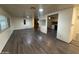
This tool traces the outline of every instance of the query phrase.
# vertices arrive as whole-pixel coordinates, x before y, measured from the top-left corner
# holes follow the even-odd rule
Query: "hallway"
[[[62,53],[60,54],[69,53],[79,53],[79,47],[73,44],[72,43],[72,42],[69,44],[66,43],[57,39],[56,38],[56,34],[54,30],[49,30],[47,35],[42,33],[39,31],[35,31],[32,29],[27,29],[25,30],[15,30],[11,36],[9,40],[4,48],[2,52],[2,54],[47,54],[45,53],[50,54],[57,54]]]

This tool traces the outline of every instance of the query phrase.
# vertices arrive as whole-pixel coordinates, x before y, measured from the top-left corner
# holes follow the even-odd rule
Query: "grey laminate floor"
[[[31,29],[26,29],[28,30],[18,30],[14,31],[7,43],[2,52],[2,54],[68,54],[75,53],[79,53],[79,46],[77,46],[72,42],[69,44],[64,42],[57,39],[56,38],[56,32],[54,30],[50,30],[49,29],[48,34],[44,34],[38,31],[35,31]]]

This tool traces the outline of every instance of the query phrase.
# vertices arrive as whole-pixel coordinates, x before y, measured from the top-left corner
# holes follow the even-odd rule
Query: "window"
[[[8,22],[7,17],[3,16],[0,16],[0,32],[8,28],[9,26],[9,20]]]

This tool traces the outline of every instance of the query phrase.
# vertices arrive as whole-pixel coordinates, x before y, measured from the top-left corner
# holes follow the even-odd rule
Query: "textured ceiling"
[[[66,8],[73,7],[73,5],[67,4],[68,5],[64,4],[40,4],[42,5],[36,4],[2,4],[4,5],[0,5],[0,7],[1,7],[11,15],[14,16],[32,16],[33,14],[34,13],[38,14],[38,10],[40,7],[44,9],[44,14],[50,13],[54,11]],[[34,11],[35,11],[36,12],[34,12]]]

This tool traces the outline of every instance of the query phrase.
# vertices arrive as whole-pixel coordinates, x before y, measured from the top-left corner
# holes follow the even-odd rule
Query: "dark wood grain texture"
[[[68,54],[75,53],[79,53],[79,47],[73,44],[73,42],[72,42],[69,44],[64,42],[57,39],[56,38],[56,32],[53,30],[49,30],[47,34],[44,34],[39,31],[35,31],[31,29],[26,29],[28,30],[15,30],[8,41],[2,52],[2,54]]]

